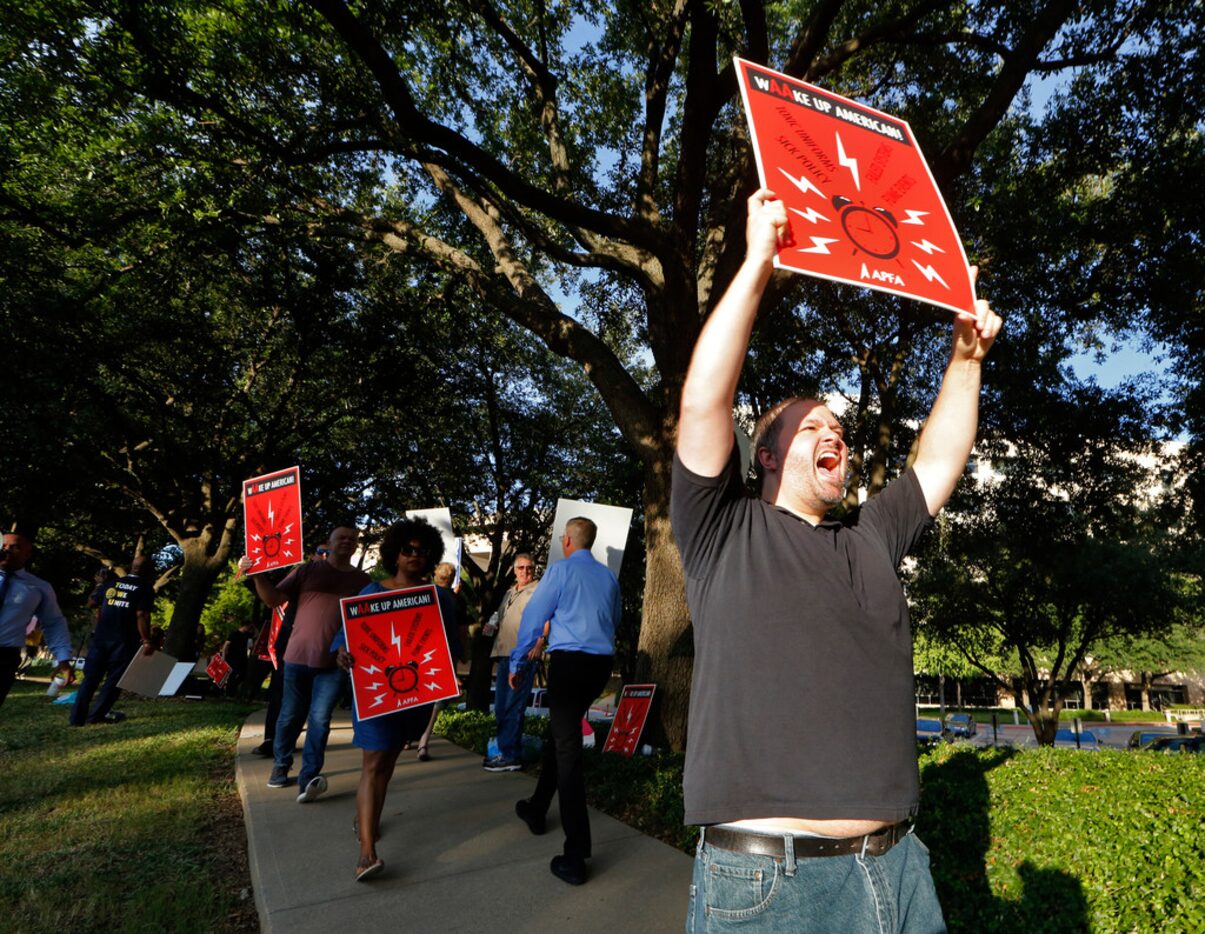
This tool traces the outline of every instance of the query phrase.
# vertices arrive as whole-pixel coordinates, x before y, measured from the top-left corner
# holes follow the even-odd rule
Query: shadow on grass
[[[1026,861],[1015,867],[1022,889],[1006,898],[993,895],[987,875],[992,841],[990,818],[991,803],[987,774],[1018,754],[1010,748],[978,753],[969,749],[957,752],[944,761],[929,762],[922,770],[922,800],[916,831],[930,849],[933,878],[950,932],[1026,932],[1030,934],[1089,931],[1089,909],[1083,886],[1077,878],[1061,870],[1042,868]]]

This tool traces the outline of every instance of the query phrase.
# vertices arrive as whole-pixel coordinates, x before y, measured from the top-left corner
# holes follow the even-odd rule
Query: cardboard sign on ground
[[[351,674],[356,715],[361,721],[458,696],[459,688],[434,585],[341,599],[341,607],[347,647],[355,662]]]
[[[301,496],[299,466],[249,479],[243,485],[244,500],[245,553],[254,563],[247,573],[252,575],[300,563],[304,560],[301,515]]]
[[[173,673],[178,662],[176,658],[159,650],[148,656],[139,650],[127,667],[118,684],[119,688],[148,697],[158,697],[166,682]]]
[[[603,748],[603,752],[614,752],[628,757],[633,756],[649,714],[656,686],[651,684],[624,685],[612,725]]]
[[[184,680],[193,670],[193,663],[187,662],[177,662],[159,691],[159,696],[174,696],[181,686]]]
[[[974,293],[962,244],[943,199],[907,122],[741,58],[735,64],[762,185],[775,191],[786,207],[794,242],[780,247],[774,265],[793,271],[915,298],[957,312],[974,310]]]

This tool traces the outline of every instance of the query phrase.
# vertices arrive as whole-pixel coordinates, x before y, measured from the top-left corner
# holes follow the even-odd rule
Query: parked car
[[[1188,753],[1205,753],[1205,736],[1199,735],[1177,735],[1161,737],[1151,741],[1141,748],[1146,751],[1169,753],[1183,752]]]
[[[1074,730],[1066,728],[1057,729],[1054,743],[1055,747],[1070,747],[1095,751],[1099,751],[1101,747],[1098,737],[1090,731],[1084,730],[1079,734],[1078,743]]]
[[[949,738],[941,721],[937,719],[918,719],[916,721],[916,738],[918,743],[928,746],[933,746],[943,741],[949,741]]]
[[[1171,737],[1177,735],[1167,730],[1140,730],[1132,733],[1127,743],[1127,748],[1136,749],[1143,747],[1152,741],[1158,739]]]
[[[970,738],[977,734],[977,723],[971,714],[965,713],[951,713],[945,719],[944,728],[952,738]]]

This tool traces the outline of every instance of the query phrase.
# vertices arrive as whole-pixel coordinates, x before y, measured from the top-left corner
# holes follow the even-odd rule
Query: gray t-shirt
[[[912,647],[907,604],[895,569],[931,522],[916,475],[910,470],[842,523],[827,521],[815,527],[785,510],[748,496],[742,488],[735,445],[731,460],[718,478],[699,477],[674,460],[671,515],[686,575],[686,591],[694,628],[695,653],[684,782],[686,823],[703,824],[759,818],[900,820],[914,813],[919,796],[915,741]]]

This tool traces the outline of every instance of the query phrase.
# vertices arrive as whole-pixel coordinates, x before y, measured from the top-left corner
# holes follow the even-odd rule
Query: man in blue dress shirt
[[[15,529],[3,535],[3,544],[0,548],[0,704],[2,704],[13,683],[26,637],[26,630],[32,618],[37,617],[49,648],[58,663],[58,672],[73,680],[74,674],[69,661],[72,651],[67,622],[59,607],[55,593],[50,584],[24,569],[34,550],[33,537]]]
[[[516,812],[536,835],[545,832],[545,816],[554,794],[559,795],[559,808],[565,839],[563,855],[552,858],[551,873],[574,886],[586,882],[585,860],[591,856],[591,838],[586,801],[581,722],[591,704],[604,689],[612,671],[614,636],[621,614],[620,590],[615,576],[590,553],[598,531],[593,521],[579,517],[568,521],[561,541],[566,559],[551,565],[523,612],[517,643],[511,654],[510,683],[515,686],[518,668],[543,634],[545,621],[550,621],[547,699],[550,713],[550,737],[544,746],[542,770],[533,797],[516,803]]]

